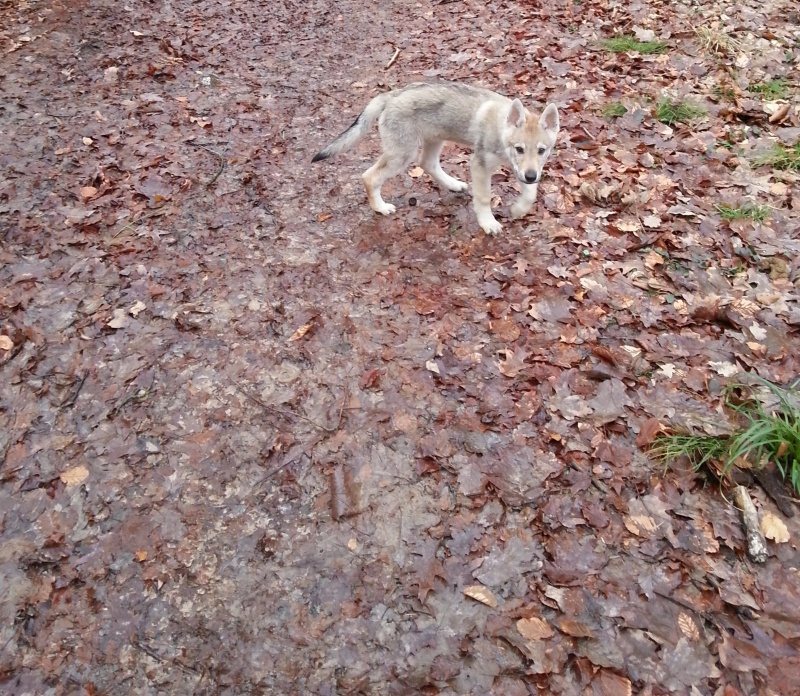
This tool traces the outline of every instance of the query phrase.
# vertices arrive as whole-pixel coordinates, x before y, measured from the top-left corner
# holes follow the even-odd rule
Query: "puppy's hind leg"
[[[421,162],[421,166],[439,186],[448,190],[456,192],[462,192],[467,190],[468,185],[464,182],[447,174],[442,168],[440,162],[440,155],[443,145],[443,141],[429,141],[424,143],[422,153]]]
[[[394,142],[390,139],[383,137],[383,152],[375,164],[363,173],[362,177],[370,205],[373,210],[384,215],[389,215],[395,212],[395,206],[384,201],[381,196],[380,189],[387,180],[399,173],[413,160],[417,148],[409,148],[407,144],[402,144]]]

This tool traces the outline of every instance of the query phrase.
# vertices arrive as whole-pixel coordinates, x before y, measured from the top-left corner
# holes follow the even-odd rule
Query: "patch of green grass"
[[[618,118],[624,116],[628,110],[621,102],[612,102],[602,107],[602,114],[608,118]]]
[[[733,89],[728,87],[717,86],[713,88],[713,93],[716,98],[720,100],[733,101],[735,100],[736,94]]]
[[[753,161],[754,166],[758,167],[768,165],[774,169],[794,171],[800,171],[800,140],[793,145],[788,147],[781,144],[776,143],[772,150],[757,156]]]
[[[650,453],[665,463],[686,455],[694,467],[699,468],[712,463],[720,463],[724,475],[734,466],[746,462],[748,466],[759,467],[772,460],[787,481],[800,493],[800,395],[795,386],[786,389],[756,376],[756,386],[737,384],[729,386],[724,403],[741,424],[726,435],[714,436],[702,436],[687,434],[661,435],[654,443]],[[737,392],[744,392],[744,399],[735,398]]]
[[[726,203],[716,204],[715,209],[723,220],[749,220],[760,223],[767,219],[770,215],[770,210],[768,206],[746,204],[736,207]]]
[[[748,88],[750,92],[760,94],[765,100],[772,100],[786,97],[788,93],[788,83],[786,79],[781,77],[753,85]]]
[[[601,41],[602,45],[609,51],[615,53],[637,52],[638,53],[648,55],[665,53],[669,47],[667,43],[656,41],[640,41],[633,36],[617,36]]]
[[[677,123],[688,123],[702,116],[706,113],[705,109],[699,105],[687,100],[671,100],[666,98],[659,101],[656,108],[656,118],[660,121],[671,126]]]

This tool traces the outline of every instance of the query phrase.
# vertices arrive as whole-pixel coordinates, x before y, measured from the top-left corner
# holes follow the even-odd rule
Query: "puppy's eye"
[[[523,154],[525,149],[524,146],[520,145],[516,145],[515,148],[516,152],[520,154]]]
[[[541,145],[538,149],[538,154],[541,155],[545,154],[546,150],[546,147],[542,146]]]

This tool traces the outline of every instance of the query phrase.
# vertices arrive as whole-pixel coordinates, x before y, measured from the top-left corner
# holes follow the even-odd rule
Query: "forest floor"
[[[796,3],[568,1],[236,2],[221,0],[4,0],[0,16],[0,692],[17,695],[451,694],[800,695],[800,523],[787,517],[788,543],[770,543],[765,564],[748,561],[739,515],[726,490],[680,463],[665,469],[646,449],[663,428],[714,431],[727,423],[723,387],[750,372],[784,385],[800,375],[800,195],[797,170],[759,164],[779,143],[800,153],[800,24]],[[384,197],[399,209],[389,218],[371,212],[359,176],[378,153],[377,135],[334,161],[311,165],[311,157],[350,124],[373,95],[416,80],[475,82],[520,98],[535,112],[551,100],[559,106],[562,130],[530,217],[511,222],[505,213],[515,185],[505,173],[494,178],[503,234],[489,238],[478,229],[468,196],[442,193],[414,167],[385,186]],[[661,53],[612,52],[600,41],[624,33],[667,44]],[[703,108],[682,122],[656,118],[662,99],[688,99]],[[468,152],[448,146],[444,169],[468,180]],[[755,485],[750,491],[760,511],[782,515]]]

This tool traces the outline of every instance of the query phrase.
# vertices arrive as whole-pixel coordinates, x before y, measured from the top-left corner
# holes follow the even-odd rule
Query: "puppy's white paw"
[[[502,232],[503,229],[501,224],[493,217],[487,220],[479,221],[479,225],[487,235],[496,235]]]
[[[392,204],[386,203],[385,202],[375,208],[375,211],[383,215],[387,216],[392,214],[396,211],[396,207]]]
[[[466,182],[459,180],[455,178],[450,178],[446,183],[446,188],[451,191],[456,193],[460,192],[464,192],[468,190],[468,185]]]
[[[513,219],[518,219],[525,216],[529,213],[532,206],[525,203],[521,203],[517,201],[510,206],[510,212]]]

